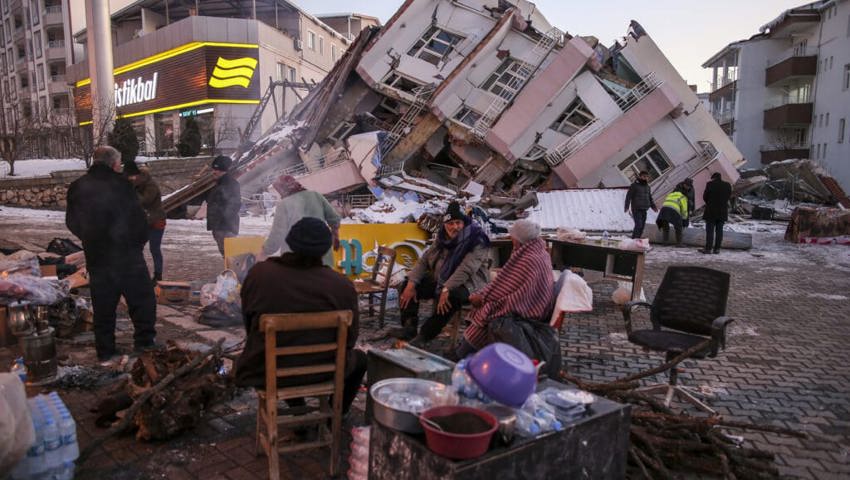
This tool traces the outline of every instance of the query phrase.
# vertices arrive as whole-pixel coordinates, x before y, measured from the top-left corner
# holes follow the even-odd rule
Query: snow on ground
[[[39,159],[19,160],[15,162],[15,177],[9,177],[10,165],[4,161],[0,161],[0,178],[28,178],[42,176],[47,176],[51,173],[57,171],[82,170],[86,169],[85,163],[82,159],[71,158],[67,159]],[[138,156],[135,161],[139,164],[148,163],[148,162],[168,159],[168,157],[150,157]]]

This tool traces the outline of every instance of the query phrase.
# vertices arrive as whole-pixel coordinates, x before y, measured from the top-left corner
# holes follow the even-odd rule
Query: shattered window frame
[[[464,125],[468,127],[473,128],[478,121],[483,115],[470,107],[462,106],[458,111],[452,118],[455,121]]]
[[[535,143],[530,147],[522,158],[530,160],[538,160],[543,158],[547,152],[546,148],[539,145],[539,144]]]
[[[421,59],[435,66],[437,66],[449,56],[454,49],[465,37],[459,34],[451,32],[445,29],[432,25],[426,31],[406,53],[410,56]]]
[[[645,171],[649,173],[650,179],[650,183],[659,178],[668,171],[672,169],[672,164],[667,156],[655,140],[653,139],[628,157],[618,165],[619,169],[629,181],[635,181],[640,171]]]
[[[565,135],[572,136],[582,128],[594,121],[596,118],[584,103],[580,97],[576,97],[570,104],[558,117],[549,128]],[[576,123],[575,119],[581,119],[585,123]]]
[[[343,121],[327,136],[327,139],[332,141],[335,143],[343,140],[348,137],[353,130],[356,126],[356,123],[353,122]]]
[[[507,57],[502,62],[481,86],[480,88],[496,95],[506,100],[511,100],[519,91],[523,83],[523,79],[518,73],[519,69],[528,66],[524,61],[511,57]]]
[[[389,87],[404,93],[414,94],[414,89],[422,86],[423,84],[418,82],[411,78],[401,74],[396,71],[392,71],[384,78],[385,79],[381,82]]]

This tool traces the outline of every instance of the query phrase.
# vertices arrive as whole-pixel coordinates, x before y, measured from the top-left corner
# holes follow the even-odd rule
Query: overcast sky
[[[689,83],[697,84],[700,92],[708,91],[710,75],[700,65],[728,43],[749,37],[758,32],[758,28],[780,14],[783,10],[805,4],[805,0],[627,0],[539,0],[534,2],[553,25],[574,35],[594,35],[607,46],[625,34],[630,20],[635,19],[642,25]],[[375,16],[385,23],[404,1],[395,0],[294,0],[307,11],[314,14],[352,11]]]

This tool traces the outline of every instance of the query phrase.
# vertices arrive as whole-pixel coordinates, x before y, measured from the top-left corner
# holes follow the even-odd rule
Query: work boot
[[[388,331],[388,336],[407,341],[412,339],[417,336],[417,330],[418,318],[401,318],[401,328],[393,328]]]
[[[712,253],[714,254],[718,254],[720,253],[719,249],[714,249]]]
[[[704,249],[699,249],[698,251],[703,254],[711,254],[712,252],[710,248],[702,248]]]

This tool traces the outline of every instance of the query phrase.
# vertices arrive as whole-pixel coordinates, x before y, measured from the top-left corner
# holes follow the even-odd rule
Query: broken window
[[[399,118],[401,103],[389,97],[384,97],[375,109],[370,113],[382,122],[393,123]]]
[[[517,94],[525,79],[530,75],[531,69],[530,65],[516,59],[510,57],[503,60],[499,66],[484,83],[481,88],[491,92],[506,100],[510,100]]]
[[[555,121],[550,127],[552,129],[562,133],[568,136],[572,136],[580,129],[594,120],[595,118],[580,98],[576,98],[567,108]]]
[[[539,145],[535,143],[526,153],[523,157],[524,159],[533,160],[538,160],[542,158],[546,154],[547,150]]]
[[[458,43],[465,37],[449,32],[432,25],[408,52],[408,55],[416,57],[426,61],[436,66],[450,54]]]
[[[454,119],[470,127],[474,127],[477,121],[481,118],[481,114],[474,110],[467,107],[463,107],[455,114]]]
[[[671,168],[670,163],[666,156],[658,145],[653,139],[619,164],[619,168],[630,181],[635,181],[638,175],[641,171],[645,171],[649,173],[650,181],[655,180]]]
[[[391,72],[382,82],[388,86],[404,92],[414,94],[413,90],[422,85],[414,81],[395,72]]]
[[[352,122],[343,122],[329,135],[328,135],[327,139],[335,143],[339,141],[344,140],[351,132],[354,128],[356,124]]]

